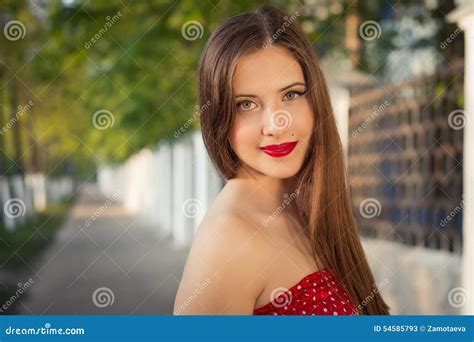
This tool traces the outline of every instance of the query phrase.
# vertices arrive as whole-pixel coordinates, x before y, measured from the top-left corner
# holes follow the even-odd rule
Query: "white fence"
[[[196,131],[172,143],[162,142],[154,150],[144,149],[119,166],[103,166],[98,171],[98,183],[101,190],[108,197],[115,196],[130,210],[136,213],[150,224],[156,225],[160,232],[172,234],[176,246],[188,246],[191,242],[197,228],[210,204],[215,198],[222,187],[223,183],[211,162],[205,149],[200,131]]]
[[[9,177],[0,176],[0,202],[3,208],[2,215],[3,223],[6,230],[12,232],[18,227],[24,224],[29,219],[35,217],[36,213],[44,210],[49,203],[56,203],[66,198],[71,195],[74,189],[74,183],[72,177],[66,176],[55,178],[49,178],[42,174],[38,174],[16,175]]]

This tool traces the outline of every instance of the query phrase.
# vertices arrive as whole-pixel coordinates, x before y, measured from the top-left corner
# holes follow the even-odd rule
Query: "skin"
[[[302,166],[314,127],[314,119],[309,100],[304,94],[307,89],[301,67],[288,51],[280,47],[271,46],[239,58],[234,75],[234,89],[237,114],[231,131],[230,142],[242,165],[233,179],[229,180],[207,213],[198,230],[189,254],[175,301],[174,313],[198,315],[251,315],[254,309],[270,302],[275,289],[281,287],[288,289],[307,275],[318,270],[310,251],[309,240],[292,214],[294,201],[278,214],[273,216],[277,208],[282,207],[285,194],[291,195],[295,189],[295,176]],[[291,154],[282,158],[272,158],[258,147],[290,141],[299,141]]]

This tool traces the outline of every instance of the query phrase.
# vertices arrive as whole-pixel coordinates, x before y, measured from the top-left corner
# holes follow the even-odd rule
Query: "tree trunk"
[[[17,81],[15,76],[10,81],[10,88],[11,92],[10,96],[11,104],[10,109],[11,107],[10,119],[12,120],[13,124],[11,128],[13,136],[13,146],[15,166],[15,174],[24,174],[23,155],[23,151],[21,139],[21,127],[19,121],[19,116],[17,116],[18,110],[18,86]]]

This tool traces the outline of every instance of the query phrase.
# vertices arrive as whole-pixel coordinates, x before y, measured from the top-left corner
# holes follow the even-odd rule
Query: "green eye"
[[[300,96],[305,94],[306,91],[298,91],[292,90],[285,94],[285,99],[289,100],[290,101],[294,100]]]
[[[244,111],[248,111],[254,108],[254,107],[252,106],[256,104],[249,100],[245,100],[238,103],[237,104],[237,109],[240,110]]]

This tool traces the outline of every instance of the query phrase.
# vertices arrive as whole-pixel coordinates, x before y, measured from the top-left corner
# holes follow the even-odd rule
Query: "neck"
[[[296,204],[295,202],[296,180],[294,177],[285,179],[281,179],[273,178],[263,174],[253,171],[249,171],[241,168],[237,171],[236,176],[229,181],[238,182],[253,190],[253,197],[255,202],[258,203],[258,208],[268,213],[272,213],[279,207],[284,207],[286,213],[290,214],[295,213]]]

